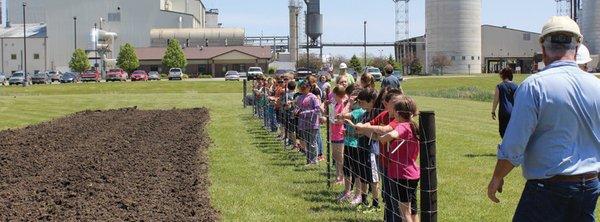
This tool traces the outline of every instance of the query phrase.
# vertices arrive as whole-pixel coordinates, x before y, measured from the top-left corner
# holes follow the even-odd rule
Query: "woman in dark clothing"
[[[498,116],[499,124],[499,132],[502,139],[503,137],[510,119],[514,103],[514,95],[516,91],[518,86],[512,82],[513,78],[513,72],[510,68],[506,68],[501,70],[500,75],[502,82],[496,86],[492,112],[492,118],[495,120]],[[498,115],[495,114],[499,103],[499,106]]]

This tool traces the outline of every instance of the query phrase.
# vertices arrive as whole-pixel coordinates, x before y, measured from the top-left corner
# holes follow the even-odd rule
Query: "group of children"
[[[323,159],[321,125],[330,124],[330,134],[327,142],[331,142],[336,172],[336,184],[344,184],[344,189],[336,201],[348,202],[353,206],[373,211],[381,209],[379,198],[380,190],[385,206],[385,221],[417,221],[416,208],[416,189],[420,175],[417,160],[419,149],[418,125],[412,121],[418,114],[416,103],[412,98],[405,96],[400,88],[383,87],[379,90],[375,90],[375,81],[372,75],[364,73],[355,84],[353,77],[347,74],[338,76],[333,87],[328,76],[310,76],[295,82],[292,72],[273,78],[258,77],[254,84],[254,95],[257,102],[255,114],[262,115],[267,129],[280,133],[279,138],[299,151],[306,154],[306,162],[308,166],[314,165]],[[369,192],[372,200],[369,205]]]

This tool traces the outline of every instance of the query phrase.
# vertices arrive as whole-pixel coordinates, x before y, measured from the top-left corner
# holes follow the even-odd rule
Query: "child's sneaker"
[[[352,195],[351,192],[345,193],[347,192],[343,192],[343,193],[339,195],[336,199],[337,202],[344,202],[352,199]]]
[[[356,195],[353,199],[350,204],[352,207],[356,207],[361,204],[363,203],[362,196],[360,195]]]

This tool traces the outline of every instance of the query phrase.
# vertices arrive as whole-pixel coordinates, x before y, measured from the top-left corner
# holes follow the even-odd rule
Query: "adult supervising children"
[[[345,63],[341,63],[339,67],[339,72],[340,72],[338,77],[336,78],[336,82],[338,82],[340,78],[345,77],[348,85],[351,85],[355,83],[355,81],[354,77],[350,74],[347,73],[347,69],[348,69],[347,65]]]
[[[582,41],[582,36],[577,23],[568,17],[553,17],[544,25],[540,41],[542,47],[543,57],[546,67],[543,71],[526,79],[517,90],[513,112],[503,141],[498,148],[498,160],[491,180],[488,186],[488,197],[494,202],[500,202],[495,193],[502,192],[505,177],[517,166],[522,166],[523,174],[527,181],[512,221],[595,221],[594,212],[600,191],[597,177],[600,166],[600,80],[594,76],[583,71],[576,64],[576,52]]]

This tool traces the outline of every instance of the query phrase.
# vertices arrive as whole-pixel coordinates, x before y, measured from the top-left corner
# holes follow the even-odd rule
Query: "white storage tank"
[[[481,9],[482,7],[481,0],[426,0],[426,46],[428,61],[424,64],[428,73],[437,72],[433,68],[433,57],[445,56],[451,60],[451,65],[443,68],[444,73],[462,74],[473,73],[481,73],[482,66],[481,49]]]
[[[591,54],[595,55],[600,53],[600,0],[583,0],[582,5],[580,19],[579,23],[584,37],[584,43],[589,49]]]

